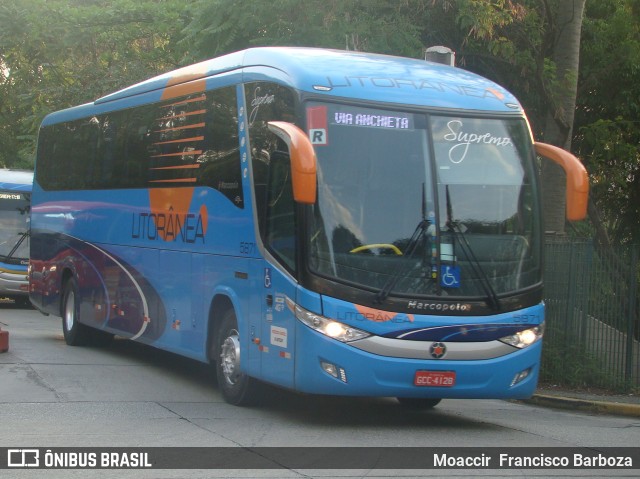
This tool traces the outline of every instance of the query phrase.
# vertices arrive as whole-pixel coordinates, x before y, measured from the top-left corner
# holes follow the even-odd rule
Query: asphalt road
[[[0,328],[10,332],[10,350],[0,355],[0,447],[270,447],[274,446],[381,447],[586,447],[590,448],[638,446],[640,442],[640,419],[629,417],[619,417],[551,409],[523,403],[494,400],[445,400],[431,412],[407,411],[391,398],[361,399],[308,396],[270,388],[261,407],[239,408],[224,403],[214,383],[208,366],[142,345],[117,339],[106,347],[68,347],[64,342],[59,318],[46,317],[35,311],[0,305]],[[603,470],[514,470],[402,471],[361,470],[301,472],[286,470],[249,471],[235,470],[177,472],[169,470],[137,471],[80,471],[74,470],[24,471],[0,470],[0,477],[156,477],[419,477],[432,476],[465,477],[471,474],[490,477],[602,477]],[[639,470],[606,470],[606,476],[639,477]]]

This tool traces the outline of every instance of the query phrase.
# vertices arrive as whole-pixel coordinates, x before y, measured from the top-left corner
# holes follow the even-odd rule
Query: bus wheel
[[[441,398],[406,398],[398,397],[397,399],[400,404],[405,407],[410,409],[421,410],[425,410],[433,408],[441,402]]]
[[[79,346],[86,345],[90,336],[90,328],[78,321],[79,315],[79,304],[77,290],[77,285],[75,279],[71,278],[66,283],[64,291],[62,313],[62,321],[64,338],[67,344],[71,346]]]
[[[241,352],[240,341],[235,314],[233,310],[228,310],[221,319],[217,332],[213,350],[213,358],[216,364],[216,376],[221,393],[226,402],[239,406],[245,406],[254,404],[258,401],[259,388],[258,381],[241,372],[240,365],[240,356]]]

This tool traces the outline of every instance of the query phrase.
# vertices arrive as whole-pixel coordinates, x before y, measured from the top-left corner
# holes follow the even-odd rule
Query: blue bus
[[[13,169],[0,169],[0,298],[9,298],[21,305],[29,305],[27,272],[29,261],[29,241],[30,201],[33,178],[33,171]]]
[[[584,218],[588,191],[586,171],[567,151],[534,142],[522,107],[508,91],[484,78],[454,67],[419,60],[364,53],[305,48],[265,47],[240,51],[164,74],[86,104],[47,115],[40,128],[33,195],[30,284],[31,302],[43,312],[61,316],[65,342],[74,346],[118,335],[214,365],[223,399],[238,406],[258,400],[262,382],[315,394],[397,397],[406,406],[430,408],[444,398],[527,398],[535,391],[545,322],[542,289],[542,233],[536,153],[551,158],[567,171],[567,218]]]

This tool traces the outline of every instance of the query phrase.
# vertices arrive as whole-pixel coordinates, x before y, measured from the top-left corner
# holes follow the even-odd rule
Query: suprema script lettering
[[[456,144],[449,149],[449,158],[452,163],[457,164],[461,163],[465,159],[471,144],[481,144],[494,145],[500,147],[512,146],[512,141],[510,137],[505,137],[495,136],[490,133],[475,133],[465,132],[463,122],[459,120],[452,120],[447,123],[448,133],[443,136],[444,140],[448,142],[455,142]]]

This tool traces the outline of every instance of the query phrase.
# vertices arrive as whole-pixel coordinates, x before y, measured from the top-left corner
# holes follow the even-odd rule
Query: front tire
[[[67,345],[74,346],[82,346],[87,344],[90,338],[91,331],[89,327],[79,322],[79,300],[77,284],[73,277],[66,282],[64,290],[62,309],[62,322],[64,338]]]
[[[236,317],[233,310],[228,310],[222,317],[217,330],[212,348],[212,359],[216,365],[216,374],[219,388],[225,401],[232,405],[245,406],[256,404],[259,400],[260,388],[257,380],[248,376],[241,371],[240,364],[240,356],[241,352],[239,335]]]

